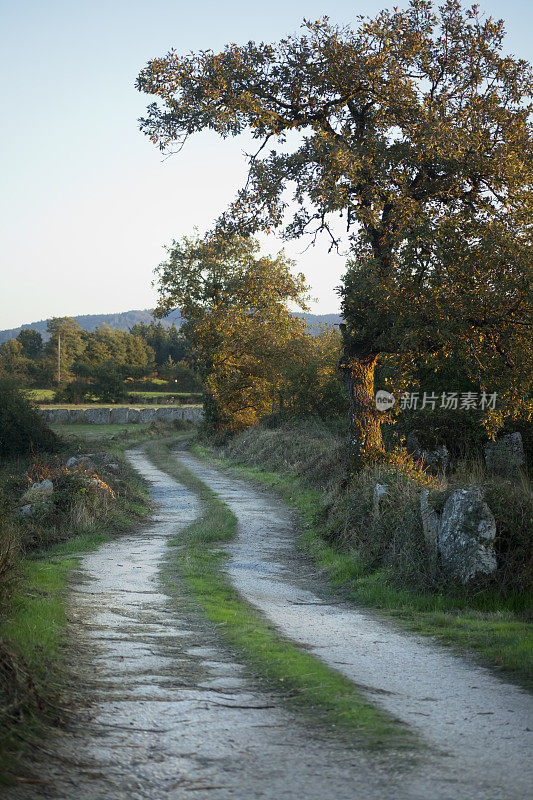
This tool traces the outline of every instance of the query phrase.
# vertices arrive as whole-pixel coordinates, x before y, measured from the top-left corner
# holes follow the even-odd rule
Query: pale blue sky
[[[401,4],[398,0],[354,3],[341,0],[295,0],[208,2],[116,0],[0,0],[0,39],[2,124],[0,128],[1,211],[0,330],[53,315],[105,313],[152,306],[156,295],[150,286],[153,268],[164,257],[162,246],[197,227],[204,231],[232,199],[246,172],[241,143],[203,134],[192,139],[181,154],[162,162],[160,153],[138,130],[137,120],[150,99],[132,88],[138,71],[151,58],[165,54],[172,47],[183,52],[203,48],[220,49],[227,41],[274,40],[297,30],[303,18],[316,19],[327,13],[333,21],[348,23],[359,13],[373,14],[383,7]],[[336,312],[339,302],[334,290],[343,269],[343,259],[328,253],[326,243],[301,255],[302,242],[285,246],[306,275],[318,300],[313,309],[318,313]],[[492,0],[480,4],[489,14],[507,19],[507,51],[532,60],[533,2]],[[273,238],[268,245],[273,252],[281,245]]]

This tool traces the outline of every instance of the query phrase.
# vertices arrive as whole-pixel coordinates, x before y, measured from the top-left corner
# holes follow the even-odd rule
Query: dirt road
[[[86,554],[71,593],[70,606],[72,653],[78,699],[65,730],[47,739],[35,753],[32,773],[43,783],[7,790],[9,800],[48,798],[55,800],[162,800],[204,796],[216,800],[252,800],[256,798],[301,800],[507,800],[526,797],[529,786],[524,751],[526,733],[521,729],[528,696],[425,644],[432,671],[449,660],[457,663],[460,686],[469,681],[483,725],[463,727],[465,755],[457,752],[452,734],[444,741],[452,756],[424,752],[415,764],[409,755],[364,753],[345,738],[308,724],[304,717],[287,712],[281,699],[262,688],[222,644],[216,631],[191,607],[167,561],[169,540],[197,516],[197,500],[189,491],[152,466],[141,451],[131,451],[129,460],[149,481],[159,509],[153,520],[138,532],[109,542],[94,553]],[[238,540],[232,548],[231,576],[245,596],[297,640],[309,643],[319,657],[368,686],[369,695],[401,715],[405,698],[408,702],[409,721],[431,740],[432,722],[418,718],[411,703],[423,664],[415,654],[409,663],[393,636],[411,642],[415,640],[381,625],[378,638],[387,637],[398,657],[386,657],[387,648],[371,642],[376,621],[352,609],[302,604],[325,601],[299,584],[313,580],[312,570],[294,554],[291,514],[277,499],[207,468],[186,455],[184,461],[229,502],[240,521]],[[455,725],[471,714],[454,695],[449,698],[454,712],[446,713],[438,670],[416,700],[440,732],[451,716]],[[495,741],[488,760],[470,738],[479,732],[484,747]],[[367,673],[368,664],[353,657],[373,651],[375,670]],[[391,695],[375,693],[383,681]],[[497,693],[488,706],[487,687]],[[474,753],[483,761],[477,766],[471,762]],[[396,691],[404,673],[404,690]],[[344,642],[337,641],[341,625]],[[510,710],[503,723],[504,706]]]
[[[234,585],[245,598],[264,613],[284,634],[307,648],[317,657],[364,688],[372,700],[419,732],[422,738],[445,755],[432,760],[435,782],[454,780],[460,786],[457,797],[468,797],[473,790],[480,797],[529,797],[533,786],[533,698],[527,692],[500,680],[485,669],[455,656],[428,640],[408,634],[366,612],[342,603],[334,603],[308,589],[320,584],[311,565],[297,555],[292,515],[289,509],[274,496],[205,465],[189,454],[180,452],[176,456],[227,503],[239,521],[238,538],[230,548],[232,556],[229,572]]]

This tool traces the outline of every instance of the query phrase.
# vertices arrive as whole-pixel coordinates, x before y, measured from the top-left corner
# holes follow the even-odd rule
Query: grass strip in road
[[[371,748],[387,746],[400,747],[413,746],[414,738],[407,728],[367,701],[352,682],[285,638],[257,611],[242,598],[232,585],[223,567],[229,556],[218,547],[212,550],[208,545],[220,545],[234,538],[237,528],[237,520],[227,505],[218,498],[215,493],[172,455],[169,443],[153,442],[148,445],[147,452],[150,459],[156,466],[193,491],[201,500],[203,511],[199,519],[182,531],[171,544],[177,545],[173,558],[188,590],[210,619],[223,634],[229,644],[247,660],[255,671],[277,690],[282,692],[287,702],[322,718],[323,722],[349,731],[363,745]]]
[[[472,655],[483,664],[504,677],[528,689],[533,689],[533,626],[504,605],[498,596],[486,593],[472,598],[429,592],[422,593],[391,586],[380,571],[369,571],[348,551],[339,550],[326,541],[321,534],[320,520],[323,515],[325,500],[319,491],[305,487],[297,477],[289,473],[267,471],[256,467],[244,466],[233,460],[216,458],[203,446],[196,444],[191,448],[198,457],[237,476],[256,482],[273,490],[298,512],[302,524],[301,545],[327,575],[331,586],[341,591],[346,598],[391,617],[408,630],[435,638],[459,653]]]

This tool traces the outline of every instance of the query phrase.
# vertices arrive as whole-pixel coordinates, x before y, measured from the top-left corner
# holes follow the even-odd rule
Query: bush
[[[123,376],[113,365],[108,364],[104,364],[94,368],[92,388],[93,393],[103,402],[112,402],[116,403],[124,400],[127,394]]]
[[[44,421],[29,399],[22,394],[21,390],[8,380],[0,380],[0,457],[19,455],[34,451],[45,451],[52,452],[57,450],[59,441],[57,437]]]
[[[55,403],[80,403],[86,401],[91,395],[93,390],[87,381],[78,379],[69,383],[57,392],[55,398]]]

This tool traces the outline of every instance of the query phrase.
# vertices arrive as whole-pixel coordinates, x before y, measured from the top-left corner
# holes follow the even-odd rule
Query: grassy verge
[[[153,463],[195,492],[202,501],[203,511],[199,519],[180,533],[172,543],[178,546],[172,556],[189,591],[227,640],[271,686],[282,692],[289,703],[322,718],[323,722],[347,730],[360,741],[361,745],[371,747],[412,745],[414,741],[407,729],[367,701],[350,681],[283,637],[254,609],[240,597],[225,574],[223,566],[228,556],[217,547],[214,551],[208,545],[230,541],[236,533],[236,518],[226,504],[219,500],[212,490],[172,457],[168,443],[154,442],[147,447],[148,454]]]
[[[257,467],[244,466],[235,461],[216,458],[203,446],[195,445],[192,450],[199,456],[222,468],[230,468],[240,476],[265,485],[277,492],[298,511],[302,524],[301,543],[327,575],[331,585],[355,602],[378,610],[396,620],[407,629],[436,638],[443,644],[450,646],[460,653],[474,655],[481,663],[528,689],[533,689],[533,629],[529,623],[499,596],[486,592],[473,597],[458,596],[396,588],[386,581],[383,572],[366,570],[350,552],[337,549],[323,539],[320,523],[326,502],[320,491],[307,488],[300,479],[288,472],[265,471]]]
[[[107,438],[108,426],[89,426],[91,430],[91,450],[97,444],[113,451],[120,466],[115,492],[116,500],[104,513],[72,524],[63,541],[57,541],[58,531],[51,532],[50,541],[57,540],[52,546],[45,546],[47,535],[42,536],[43,546],[20,557],[14,567],[13,587],[3,600],[0,610],[0,783],[11,783],[24,769],[24,758],[32,744],[42,734],[43,726],[56,723],[61,715],[62,693],[64,689],[63,670],[63,655],[66,642],[66,592],[72,571],[80,564],[80,554],[96,548],[112,535],[126,531],[145,517],[151,508],[146,487],[124,458],[124,450],[149,436],[148,432],[136,426],[131,436],[122,431],[120,437],[110,443]],[[17,523],[6,520],[5,531],[16,532]],[[83,441],[76,440],[78,447],[83,447]],[[69,430],[57,430],[63,434]]]

